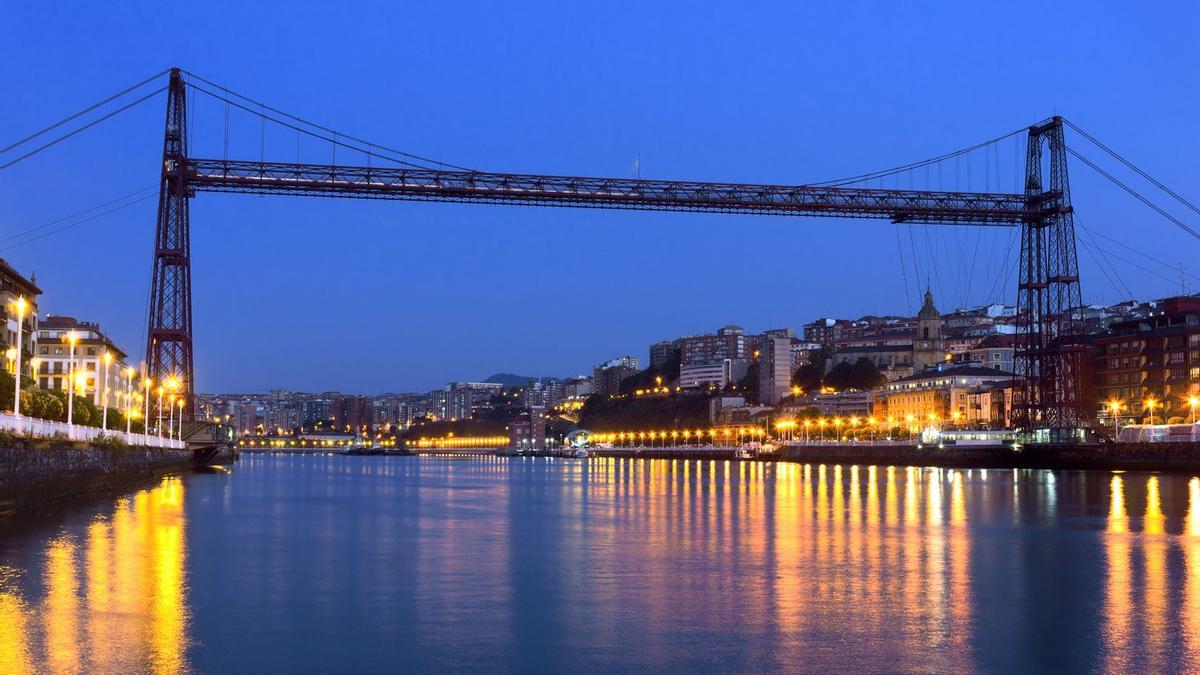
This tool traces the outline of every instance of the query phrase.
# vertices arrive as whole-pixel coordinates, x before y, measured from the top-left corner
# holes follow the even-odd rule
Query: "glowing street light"
[[[1191,413],[1192,423],[1194,426],[1196,423],[1197,407],[1200,406],[1200,397],[1193,395],[1188,397],[1187,402],[1189,405]]]
[[[144,390],[143,397],[144,408],[143,419],[143,438],[149,434],[150,410],[150,403],[152,391],[153,380],[148,376],[144,376],[142,384]]]
[[[113,360],[111,352],[106,349],[103,355],[103,360],[104,366],[102,378],[104,383],[103,390],[103,402],[102,431],[107,432],[107,420],[109,392],[108,381],[109,369]]]
[[[64,339],[69,343],[68,382],[68,414],[67,418],[68,430],[68,437],[73,439],[73,410],[74,388],[74,353],[75,347],[78,341],[78,336],[73,330],[68,332]]]
[[[25,314],[28,310],[29,304],[24,296],[19,296],[13,305],[17,319],[17,338],[16,353],[14,356],[15,367],[14,404],[14,415],[19,421],[20,413],[20,392],[21,372],[22,370],[20,360],[22,348],[23,328]]]
[[[179,409],[179,421],[177,435],[177,440],[182,441],[182,428],[183,426],[182,421],[183,409],[185,405],[185,400],[181,397],[175,402]]]
[[[1115,399],[1108,402],[1108,407],[1112,413],[1114,430],[1114,439],[1119,432],[1118,427],[1119,422],[1118,415],[1121,407],[1121,403]]]
[[[126,379],[125,390],[125,398],[126,406],[125,410],[126,422],[126,435],[128,436],[131,432],[131,420],[133,412],[132,399],[132,380],[136,370],[132,367],[128,367],[125,372]]]
[[[1154,408],[1158,406],[1158,403],[1155,399],[1151,398],[1144,401],[1143,405],[1145,409],[1149,411],[1149,424],[1152,425],[1154,424]]]
[[[157,432],[160,448],[163,444],[162,441],[163,401],[164,387],[160,384],[157,388],[157,397],[158,395],[157,410],[158,414]]]

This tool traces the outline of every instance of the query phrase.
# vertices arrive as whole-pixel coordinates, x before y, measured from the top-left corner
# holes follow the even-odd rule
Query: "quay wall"
[[[180,449],[135,447],[131,448],[68,447],[46,448],[0,447],[0,515],[40,507],[67,500],[127,489],[165,474],[187,469],[192,466],[192,452]]]
[[[779,449],[776,457],[783,462],[865,464],[959,467],[966,468],[1015,468],[1180,471],[1200,472],[1200,443],[1116,443],[1096,446],[1044,445],[1024,446],[1020,449],[963,446],[939,448],[935,446],[850,444],[786,445]]]
[[[736,459],[737,448],[680,447],[682,448],[594,448],[589,451],[592,456],[608,458],[665,459],[686,459],[701,460],[714,459],[721,460]]]

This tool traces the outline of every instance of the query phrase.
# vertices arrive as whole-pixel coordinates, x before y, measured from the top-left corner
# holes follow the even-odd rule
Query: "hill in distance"
[[[511,373],[497,373],[483,380],[483,382],[500,384],[505,387],[514,387],[525,386],[530,380],[539,381],[545,381],[553,378],[541,377],[524,376]]]

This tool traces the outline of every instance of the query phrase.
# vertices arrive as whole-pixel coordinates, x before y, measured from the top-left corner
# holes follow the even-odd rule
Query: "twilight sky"
[[[340,3],[296,1],[272,10],[260,3],[10,3],[0,24],[0,147],[168,66],[177,65],[276,107],[383,144],[477,169],[629,177],[637,154],[644,177],[801,184],[902,164],[993,138],[1056,113],[1065,115],[1192,200],[1197,199],[1197,6],[1187,3],[935,3],[728,3]],[[251,391],[275,388],[377,392],[426,389],[499,371],[566,376],[626,352],[645,358],[649,342],[738,322],[750,330],[801,324],[818,316],[911,311],[927,277],[942,308],[997,299],[1013,303],[1015,283],[999,284],[1010,231],[899,232],[888,222],[623,212],[202,194],[191,203],[197,375],[200,391]],[[155,199],[18,247],[4,238],[157,183],[165,94],[0,174],[0,257],[39,277],[43,311],[99,321],[127,351],[142,354]],[[1192,274],[1200,274],[1197,243],[1075,161],[1071,166],[1074,203],[1084,226]],[[1121,256],[1104,275],[1088,251],[1079,252],[1086,302],[1178,293],[1179,272],[1100,239]],[[294,160],[296,140],[232,114],[228,156],[256,159]],[[192,154],[219,158],[224,151],[223,109],[197,101]],[[984,160],[1007,186],[1016,144]],[[328,162],[329,146],[305,142],[303,161]],[[1087,157],[1100,161],[1101,151],[1068,137]],[[339,162],[366,163],[342,151]]]

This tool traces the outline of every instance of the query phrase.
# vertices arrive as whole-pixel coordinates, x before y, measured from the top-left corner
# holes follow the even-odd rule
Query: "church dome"
[[[918,319],[940,318],[940,313],[933,304],[933,297],[930,289],[927,288],[927,290],[924,296],[924,303],[918,314]]]

